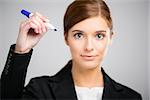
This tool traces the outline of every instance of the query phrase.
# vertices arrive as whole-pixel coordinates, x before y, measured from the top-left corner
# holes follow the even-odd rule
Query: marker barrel
[[[23,9],[22,11],[21,9],[21,13],[27,17],[29,18],[34,14],[30,12]],[[52,30],[57,31],[57,29],[51,24],[47,22],[45,22],[45,24],[47,28]]]

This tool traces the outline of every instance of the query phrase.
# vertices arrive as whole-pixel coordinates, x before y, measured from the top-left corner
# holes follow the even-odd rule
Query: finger
[[[29,27],[31,26],[27,24],[29,24],[29,20],[24,20],[26,21],[22,21],[20,24],[20,29],[19,27],[20,33],[27,33],[31,27]]]
[[[39,33],[38,28],[38,27],[35,23],[29,22],[29,28],[30,26],[33,30],[34,29],[35,34],[36,33]]]
[[[38,16],[39,16],[40,19],[44,22],[49,22],[48,18],[37,12],[33,13]]]
[[[34,29],[35,34],[36,33],[40,33],[38,32],[38,28],[37,24],[36,24],[31,21],[27,21],[23,22],[24,23],[20,26],[23,27],[21,29],[23,33],[26,32],[24,33],[28,33],[31,28]]]
[[[41,28],[41,24],[38,20],[37,16],[33,16],[28,20],[31,22],[37,25],[37,27],[38,33],[42,33]]]
[[[46,32],[46,28],[45,23],[38,17],[40,16],[35,15],[33,17],[32,15],[31,21],[36,24],[38,25],[39,29],[38,29],[40,33]]]
[[[33,16],[29,18],[29,21],[37,25],[39,27],[37,29],[39,33],[41,33],[41,29],[40,31],[41,27],[41,23],[39,23],[38,18],[38,16],[33,15]]]
[[[46,27],[45,22],[42,21],[44,20],[40,20],[42,19],[38,17],[40,16],[36,17],[38,22],[40,23],[40,27],[41,33],[47,32],[46,31]]]
[[[45,23],[49,23],[49,22],[48,18],[37,12],[35,12],[34,15],[38,16],[42,21],[43,23],[44,21],[44,26],[42,26],[42,30],[43,32],[47,32],[48,29],[46,25],[45,24]]]

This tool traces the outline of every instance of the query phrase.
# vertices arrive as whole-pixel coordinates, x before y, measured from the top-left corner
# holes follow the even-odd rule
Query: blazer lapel
[[[115,81],[110,78],[105,72],[102,67],[103,78],[104,80],[104,88],[103,93],[102,100],[108,100],[113,98],[114,99],[118,97],[118,92],[122,91],[122,87],[121,87],[115,83]]]
[[[77,100],[77,95],[75,89],[73,80],[71,72],[72,64],[72,60],[70,60],[66,66],[54,76],[51,79],[50,86],[52,90],[52,94],[53,94],[55,100]],[[104,84],[104,88],[102,98],[102,100],[108,100],[113,98],[117,98],[115,97],[118,96],[118,92],[119,92],[123,89],[118,85],[116,84],[114,80],[113,80],[107,75],[103,69],[102,67],[101,69],[103,74]]]
[[[54,98],[57,100],[77,100],[77,96],[75,90],[74,83],[72,77],[71,71],[72,65],[71,61],[69,61],[67,65],[59,72],[53,77],[52,76],[52,81],[54,81],[49,83],[51,83],[50,85],[52,89],[53,95],[54,93]]]

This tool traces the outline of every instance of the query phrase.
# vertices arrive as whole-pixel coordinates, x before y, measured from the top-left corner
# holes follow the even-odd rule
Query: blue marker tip
[[[29,18],[31,13],[32,12],[29,12],[23,9],[22,11],[21,9],[21,13]]]

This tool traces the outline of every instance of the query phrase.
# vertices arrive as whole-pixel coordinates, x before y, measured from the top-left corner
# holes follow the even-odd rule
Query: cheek
[[[72,40],[70,41],[68,41],[68,45],[70,49],[71,54],[74,56],[78,55],[78,53],[79,55],[82,50],[82,45],[79,45],[81,44]]]
[[[96,46],[95,46],[98,53],[102,55],[104,55],[104,54],[107,50],[108,44],[108,40],[103,40],[105,41],[100,41],[99,44],[98,42]]]

